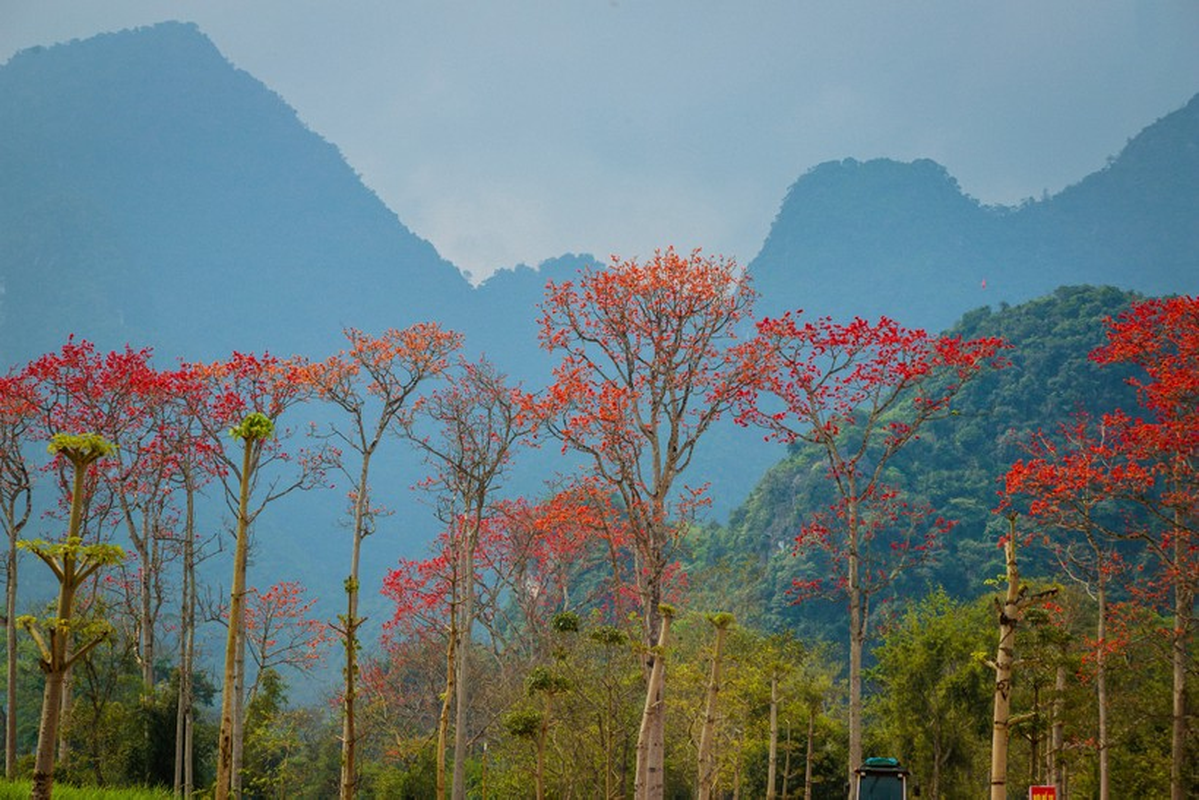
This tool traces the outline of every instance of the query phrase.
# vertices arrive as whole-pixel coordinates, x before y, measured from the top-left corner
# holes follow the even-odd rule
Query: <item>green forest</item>
[[[325,360],[237,352],[218,362],[161,365],[150,348],[104,352],[76,338],[0,377],[0,512],[6,535],[5,797],[494,798],[671,797],[841,798],[866,757],[896,758],[925,798],[1026,797],[1029,786],[1056,785],[1058,797],[1176,797],[1199,795],[1194,603],[1199,574],[1199,298],[1149,298],[1111,288],[1075,286],[1021,305],[979,308],[939,335],[881,320],[757,316],[753,285],[731,260],[668,250],[549,282],[538,312],[539,343],[555,364],[547,386],[525,386],[485,358],[467,357],[462,335],[430,321],[376,333],[350,329]],[[336,619],[322,618],[303,583],[256,568],[254,529],[299,497],[322,493],[344,510],[334,529],[295,533],[335,541],[345,560],[319,567],[344,578]],[[381,587],[361,580],[362,546],[411,487],[383,484],[372,470],[397,458],[421,464],[420,508],[441,530],[424,555],[393,560]],[[726,521],[710,519],[705,476],[689,466],[713,440],[736,436],[777,448],[778,459]],[[533,493],[515,492],[513,472],[533,452],[564,455]],[[388,617],[369,629],[362,607],[382,592]],[[295,686],[331,687],[316,702],[293,702]]]

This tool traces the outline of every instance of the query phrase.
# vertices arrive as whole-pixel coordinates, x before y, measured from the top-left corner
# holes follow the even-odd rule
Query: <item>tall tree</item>
[[[1109,758],[1110,743],[1107,659],[1112,643],[1108,631],[1110,615],[1110,587],[1119,583],[1124,561],[1114,543],[1124,537],[1125,516],[1104,511],[1120,496],[1111,479],[1112,458],[1116,455],[1101,426],[1095,426],[1087,415],[1079,415],[1070,424],[1063,424],[1056,438],[1038,433],[1029,444],[1029,458],[1014,462],[1005,476],[1005,501],[1012,502],[1023,496],[1028,498],[1027,514],[1047,527],[1041,532],[1066,574],[1086,587],[1095,600],[1097,615],[1093,646],[1098,732],[1099,799],[1106,800],[1111,796]]]
[[[88,631],[75,620],[75,599],[79,588],[101,568],[119,561],[123,556],[121,549],[113,545],[98,544],[84,545],[80,535],[88,483],[87,471],[94,462],[112,453],[112,445],[97,434],[57,434],[51,439],[50,452],[69,461],[73,474],[69,522],[66,538],[57,544],[39,541],[21,543],[51,569],[60,585],[55,616],[43,623],[47,634],[42,634],[38,621],[31,617],[23,617],[21,623],[37,643],[40,654],[39,665],[46,676],[31,797],[35,800],[48,800],[52,793],[57,735],[62,708],[63,684],[70,667],[104,639],[106,631]],[[85,640],[72,647],[72,641],[78,628],[84,628]]]
[[[477,556],[480,538],[510,464],[516,446],[529,442],[534,429],[532,418],[525,413],[531,401],[520,389],[508,386],[505,377],[485,360],[474,363],[461,361],[457,370],[447,375],[446,385],[425,397],[405,424],[405,435],[422,451],[433,472],[423,485],[436,494],[439,516],[449,527],[457,580],[451,584],[458,592],[452,599],[451,634],[454,710],[454,756],[451,796],[456,800],[466,797],[466,772],[470,644],[475,615]],[[433,426],[435,433],[426,436],[424,425]]]
[[[741,398],[740,422],[764,427],[769,437],[787,443],[805,442],[822,449],[838,500],[834,507],[836,526],[822,525],[818,528],[824,541],[838,540],[844,560],[842,581],[848,601],[850,660],[849,746],[848,781],[853,786],[853,771],[862,763],[862,656],[867,634],[868,596],[863,581],[864,538],[877,511],[895,499],[894,489],[882,484],[891,459],[916,437],[927,422],[951,414],[951,402],[963,385],[986,368],[1000,365],[1001,340],[994,338],[965,340],[955,337],[934,337],[919,329],[908,329],[885,317],[873,324],[859,318],[843,325],[826,318],[803,323],[788,313],[777,319],[767,318],[758,323],[759,341],[772,367],[765,391],[748,390]]]
[[[1105,419],[1105,424],[1123,428],[1123,460],[1113,470],[1125,485],[1125,495],[1148,511],[1157,521],[1143,529],[1143,540],[1162,565],[1161,579],[1173,596],[1173,625],[1170,633],[1173,682],[1171,797],[1180,800],[1187,794],[1187,674],[1190,667],[1189,647],[1194,621],[1194,602],[1199,583],[1199,446],[1199,297],[1182,296],[1141,302],[1108,322],[1108,342],[1091,355],[1100,364],[1133,364],[1144,372],[1129,381],[1137,388],[1139,404],[1149,413],[1146,419],[1116,413]]]
[[[38,405],[35,386],[23,372],[11,372],[0,379],[0,523],[4,528],[8,547],[5,566],[6,591],[5,604],[6,658],[5,745],[5,776],[13,780],[16,757],[17,705],[17,631],[18,549],[17,544],[22,530],[30,518],[32,507],[32,473],[24,451],[26,439],[34,422]]]
[[[349,419],[333,425],[331,435],[357,454],[357,464],[341,464],[349,480],[352,523],[350,570],[345,582],[347,610],[338,628],[344,646],[345,658],[342,703],[342,770],[339,793],[342,800],[355,796],[357,783],[356,748],[359,735],[356,729],[358,630],[362,622],[358,614],[360,557],[363,540],[374,531],[378,507],[371,503],[370,470],[372,460],[384,436],[404,414],[420,384],[446,370],[448,356],[461,346],[461,336],[430,323],[421,323],[401,331],[392,329],[375,338],[352,328],[344,331],[350,347],[307,370],[306,376],[321,397],[339,408]]]
[[[561,357],[542,409],[550,431],[567,450],[582,454],[605,490],[615,494],[626,517],[636,562],[647,695],[637,754],[636,796],[661,797],[664,791],[664,732],[663,681],[655,680],[663,655],[656,647],[662,623],[660,607],[674,548],[703,492],[678,486],[703,436],[731,405],[735,397],[757,378],[754,359],[737,337],[736,327],[751,313],[754,296],[747,279],[732,260],[708,257],[697,251],[683,256],[668,248],[644,262],[613,258],[610,268],[582,270],[579,280],[548,284],[542,307],[541,340],[543,348]]]
[[[302,377],[307,363],[297,358],[285,360],[272,356],[236,353],[227,360],[208,364],[185,365],[206,390],[188,398],[200,405],[189,410],[210,448],[216,476],[220,480],[226,502],[236,520],[235,551],[230,593],[230,618],[222,692],[222,717],[218,753],[218,777],[215,789],[217,798],[228,798],[237,781],[236,754],[240,752],[241,702],[244,685],[244,655],[243,616],[248,538],[252,524],[268,505],[293,492],[319,485],[330,460],[326,447],[314,452],[289,453],[284,444],[291,432],[276,423],[288,409],[309,398],[312,390]],[[226,449],[226,441],[231,435],[240,446]]]

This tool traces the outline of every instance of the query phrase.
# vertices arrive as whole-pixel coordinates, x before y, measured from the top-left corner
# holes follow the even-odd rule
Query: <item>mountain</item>
[[[1081,284],[1110,285],[1151,295],[1199,292],[1199,94],[1184,107],[1141,131],[1106,167],[1052,197],[1012,207],[985,206],[962,193],[955,179],[941,166],[929,160],[902,163],[886,159],[830,162],[813,167],[789,189],[762,249],[748,267],[764,300],[763,310],[771,315],[799,308],[812,315],[876,317],[885,313],[908,325],[943,331],[965,312],[982,305],[1022,302],[1052,292],[1057,286]]]
[[[215,358],[235,349],[322,353],[335,347],[345,324],[373,331],[429,315],[452,320],[471,292],[462,274],[404,226],[360,180],[335,147],[306,128],[283,100],[249,75],[233,67],[194,25],[166,23],[18,54],[0,69],[0,305],[0,360],[15,362],[59,346],[69,332],[80,333],[106,347],[150,343],[168,357]]]
[[[892,462],[887,481],[896,481],[914,507],[926,503],[956,523],[937,556],[906,575],[895,588],[899,596],[920,596],[930,587],[939,585],[958,598],[974,598],[984,591],[987,581],[1003,571],[1002,552],[995,546],[1007,522],[992,511],[998,504],[998,481],[1012,462],[1026,456],[1025,444],[1038,429],[1051,435],[1080,411],[1096,419],[1118,407],[1132,412],[1138,407],[1135,390],[1127,381],[1134,370],[1122,365],[1100,367],[1087,356],[1106,341],[1105,319],[1119,314],[1143,296],[1109,287],[1061,287],[1047,296],[997,310],[979,308],[963,316],[949,331],[966,339],[999,336],[1010,344],[1007,367],[986,373],[965,386],[954,401],[955,413],[928,425]],[[741,602],[733,610],[740,621],[770,629],[781,627],[828,631],[845,624],[844,602],[815,599],[795,606],[788,595],[793,577],[813,577],[811,564],[792,554],[794,540],[809,515],[834,501],[821,448],[801,444],[779,449],[779,458],[732,513],[726,527],[715,526],[694,541],[696,556],[688,570],[694,586],[738,587],[725,602]],[[1034,578],[1053,574],[1050,553],[1031,545],[1021,555],[1022,574]]]

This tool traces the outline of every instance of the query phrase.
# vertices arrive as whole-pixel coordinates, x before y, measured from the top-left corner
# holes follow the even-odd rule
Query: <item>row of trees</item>
[[[593,739],[601,754],[590,783],[613,795],[663,796],[671,763],[666,667],[675,623],[697,618],[673,610],[689,589],[679,560],[706,490],[682,483],[699,443],[725,414],[777,440],[822,451],[834,501],[806,517],[795,546],[827,554],[832,588],[844,594],[849,619],[848,744],[840,769],[857,766],[863,754],[864,672],[870,604],[900,573],[932,552],[952,522],[907,501],[890,463],[930,422],[955,416],[954,399],[969,381],[1005,363],[999,338],[933,337],[889,321],[752,320],[752,289],[732,262],[668,250],[645,262],[620,261],[547,288],[541,319],[542,344],[558,360],[549,387],[534,394],[510,383],[491,363],[456,358],[461,337],[430,324],[373,336],[350,330],[347,349],[322,362],[236,354],[225,362],[155,370],[147,350],[102,355],[76,341],[4,379],[2,504],[12,553],[31,512],[33,479],[28,444],[64,431],[99,433],[116,449],[71,486],[61,456],[42,467],[58,481],[62,508],[79,505],[80,542],[130,542],[129,590],[145,704],[154,702],[157,640],[171,559],[179,563],[177,789],[186,794],[195,785],[187,747],[197,617],[196,564],[204,550],[194,506],[207,486],[221,494],[236,528],[214,789],[218,797],[243,794],[247,614],[247,545],[253,523],[275,499],[322,484],[331,469],[347,476],[351,535],[345,611],[327,630],[343,644],[338,794],[347,798],[363,791],[360,748],[372,734],[371,754],[432,753],[433,792],[458,798],[482,778],[467,773],[479,745],[505,729],[504,742],[530,741],[537,796],[550,791],[552,723],[569,699],[605,687]],[[1112,326],[1111,344],[1098,358],[1142,364],[1144,405],[1153,418],[1121,426],[1120,491],[1170,524],[1105,529],[1154,546],[1173,598],[1177,701],[1173,786],[1182,792],[1187,741],[1184,723],[1193,583],[1195,341],[1151,335],[1165,313],[1174,331],[1199,330],[1194,300],[1150,302]],[[401,562],[384,587],[397,606],[379,660],[360,665],[359,565],[361,545],[385,510],[371,489],[371,466],[389,432],[410,440],[429,466],[424,483],[443,529],[430,559]],[[737,747],[715,747],[715,738],[734,736],[736,714],[719,711],[721,686],[739,672],[724,662],[730,617],[714,614],[712,667],[700,684],[706,710],[695,736],[695,784],[703,797],[720,785],[742,785]],[[505,498],[504,483],[518,448],[548,439],[573,456],[574,469],[533,500]],[[763,657],[770,640],[744,632],[745,661],[779,665],[751,680],[770,691],[769,794],[778,785],[780,679],[790,651]],[[319,399],[339,413],[304,446],[284,424],[289,408]],[[806,702],[809,743],[833,685],[822,667],[794,694]],[[480,687],[506,685],[511,702],[498,716],[480,719]],[[259,677],[286,660],[277,637],[262,636],[255,657]],[[628,670],[620,658],[639,663],[641,712],[630,736]],[[1060,485],[1020,483],[1021,462],[1008,478],[1011,495],[1060,496]],[[86,605],[98,611],[109,586],[92,580]],[[10,638],[9,723],[13,721],[16,648]],[[1066,528],[1059,511],[1033,502],[1030,511]],[[368,724],[363,730],[358,700],[365,678]],[[436,685],[428,685],[433,652],[439,653]],[[326,636],[317,626],[300,638],[312,643]],[[15,604],[15,560],[10,559],[9,591]]]

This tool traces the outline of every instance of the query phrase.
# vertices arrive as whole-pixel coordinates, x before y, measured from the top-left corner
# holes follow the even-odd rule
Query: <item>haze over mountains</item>
[[[565,257],[536,269],[503,270],[477,288],[399,220],[362,183],[334,146],[306,128],[280,97],[229,63],[193,24],[168,23],[20,53],[0,69],[0,359],[11,365],[58,346],[72,332],[109,347],[151,344],[163,357],[216,358],[236,349],[322,355],[336,347],[342,326],[374,330],[432,317],[461,328],[513,373],[534,372],[533,310],[547,277],[569,277],[584,259]],[[1199,97],[1141,132],[1106,167],[1057,195],[1014,208],[984,206],[962,194],[952,176],[934,162],[842,161],[816,165],[791,186],[759,255],[748,265],[770,313],[796,308],[833,316],[889,314],[908,324],[943,329],[971,307],[1040,297],[1062,284],[1109,284],[1150,294],[1199,291]]]
[[[538,266],[501,270],[477,287],[391,212],[363,183],[335,146],[305,127],[283,99],[226,60],[198,27],[168,23],[20,53],[0,68],[0,363],[7,369],[60,346],[71,333],[107,348],[153,346],[163,367],[177,359],[216,359],[238,350],[323,357],[339,348],[346,325],[373,332],[431,318],[465,333],[471,351],[484,351],[503,370],[536,386],[548,367],[536,344],[536,307],[547,279],[570,278],[591,256],[567,254]],[[952,175],[933,161],[847,160],[816,165],[791,186],[759,254],[747,265],[763,297],[760,313],[798,309],[840,318],[889,314],[905,324],[940,331],[979,306],[1018,303],[1046,295],[1065,284],[1107,284],[1148,294],[1199,293],[1199,101],[1199,97],[1150,125],[1104,167],[1063,192],[1013,208],[984,206],[962,193]],[[717,517],[741,502],[779,452],[743,445],[752,436],[716,438],[695,469],[698,482],[710,479]],[[276,557],[342,560],[339,540],[302,553],[292,547]]]

